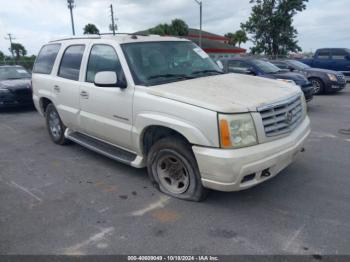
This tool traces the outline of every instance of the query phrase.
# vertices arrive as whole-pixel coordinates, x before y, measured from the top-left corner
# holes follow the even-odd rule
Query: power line
[[[75,8],[74,0],[67,0],[68,6],[68,7],[70,10],[71,19],[72,31],[74,37],[75,35],[75,28],[74,23],[73,10],[74,6]]]
[[[12,57],[13,59],[14,57],[12,46],[13,42],[11,41],[17,39],[11,35],[13,34],[9,33],[7,35],[9,36],[4,38],[6,39],[4,40],[9,40],[10,42],[10,50]]]

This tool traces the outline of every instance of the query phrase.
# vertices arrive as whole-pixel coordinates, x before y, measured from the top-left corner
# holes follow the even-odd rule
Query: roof
[[[202,38],[204,38],[212,40],[228,41],[228,39],[226,37],[212,33],[205,31],[202,30]],[[189,28],[189,32],[187,36],[185,37],[198,38],[199,38],[200,32],[200,30],[198,29]]]
[[[241,48],[237,47],[218,41],[214,41],[206,38],[202,38],[202,49],[208,53],[231,53],[235,54],[244,53],[246,52],[246,49]],[[186,38],[194,42],[198,45],[199,45],[199,38],[187,37]]]

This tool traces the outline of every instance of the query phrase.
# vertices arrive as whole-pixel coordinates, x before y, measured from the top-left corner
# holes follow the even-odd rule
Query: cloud
[[[75,25],[77,34],[81,35],[83,26],[88,23],[95,23],[101,32],[107,32],[110,23],[109,6],[112,2],[114,6],[119,32],[134,32],[152,27],[159,23],[169,22],[175,18],[180,18],[186,21],[190,27],[199,27],[199,11],[198,4],[193,0],[75,0],[76,6],[74,13]],[[15,41],[23,43],[30,54],[36,54],[42,45],[54,38],[71,35],[71,29],[70,16],[66,0],[13,0],[9,1],[2,1],[0,12],[0,50],[8,53],[9,42],[2,37],[11,32],[17,39]],[[294,23],[299,32],[299,43],[305,51],[324,46],[350,46],[350,24],[347,20],[349,0],[330,1],[326,0],[310,0],[307,10],[297,15]],[[252,7],[248,0],[203,0],[203,29],[215,33],[222,34],[239,29],[241,23],[248,19]]]

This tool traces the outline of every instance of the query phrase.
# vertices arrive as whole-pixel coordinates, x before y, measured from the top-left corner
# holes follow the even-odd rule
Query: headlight
[[[254,122],[252,116],[248,112],[243,114],[238,114],[230,115],[220,114],[219,117],[220,139],[222,149],[223,148],[238,148],[245,147],[257,144],[257,136],[255,127]]]
[[[332,74],[327,74],[328,78],[332,81],[335,81],[336,83],[337,79],[336,75]]]
[[[0,88],[0,94],[5,94],[9,93],[9,90],[4,88]]]
[[[281,81],[292,84],[297,85],[295,81],[287,79],[277,79],[275,80]]]

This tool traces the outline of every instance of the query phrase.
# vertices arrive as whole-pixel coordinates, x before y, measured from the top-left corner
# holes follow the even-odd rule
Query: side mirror
[[[96,73],[94,80],[94,84],[97,86],[102,87],[113,87],[126,88],[126,84],[124,83],[118,83],[118,78],[116,72],[112,71],[104,71]]]
[[[215,62],[217,63],[217,64],[220,69],[223,70],[224,68],[224,67],[221,61],[219,60]]]
[[[289,65],[288,70],[292,72],[296,70],[292,67],[290,66]]]

